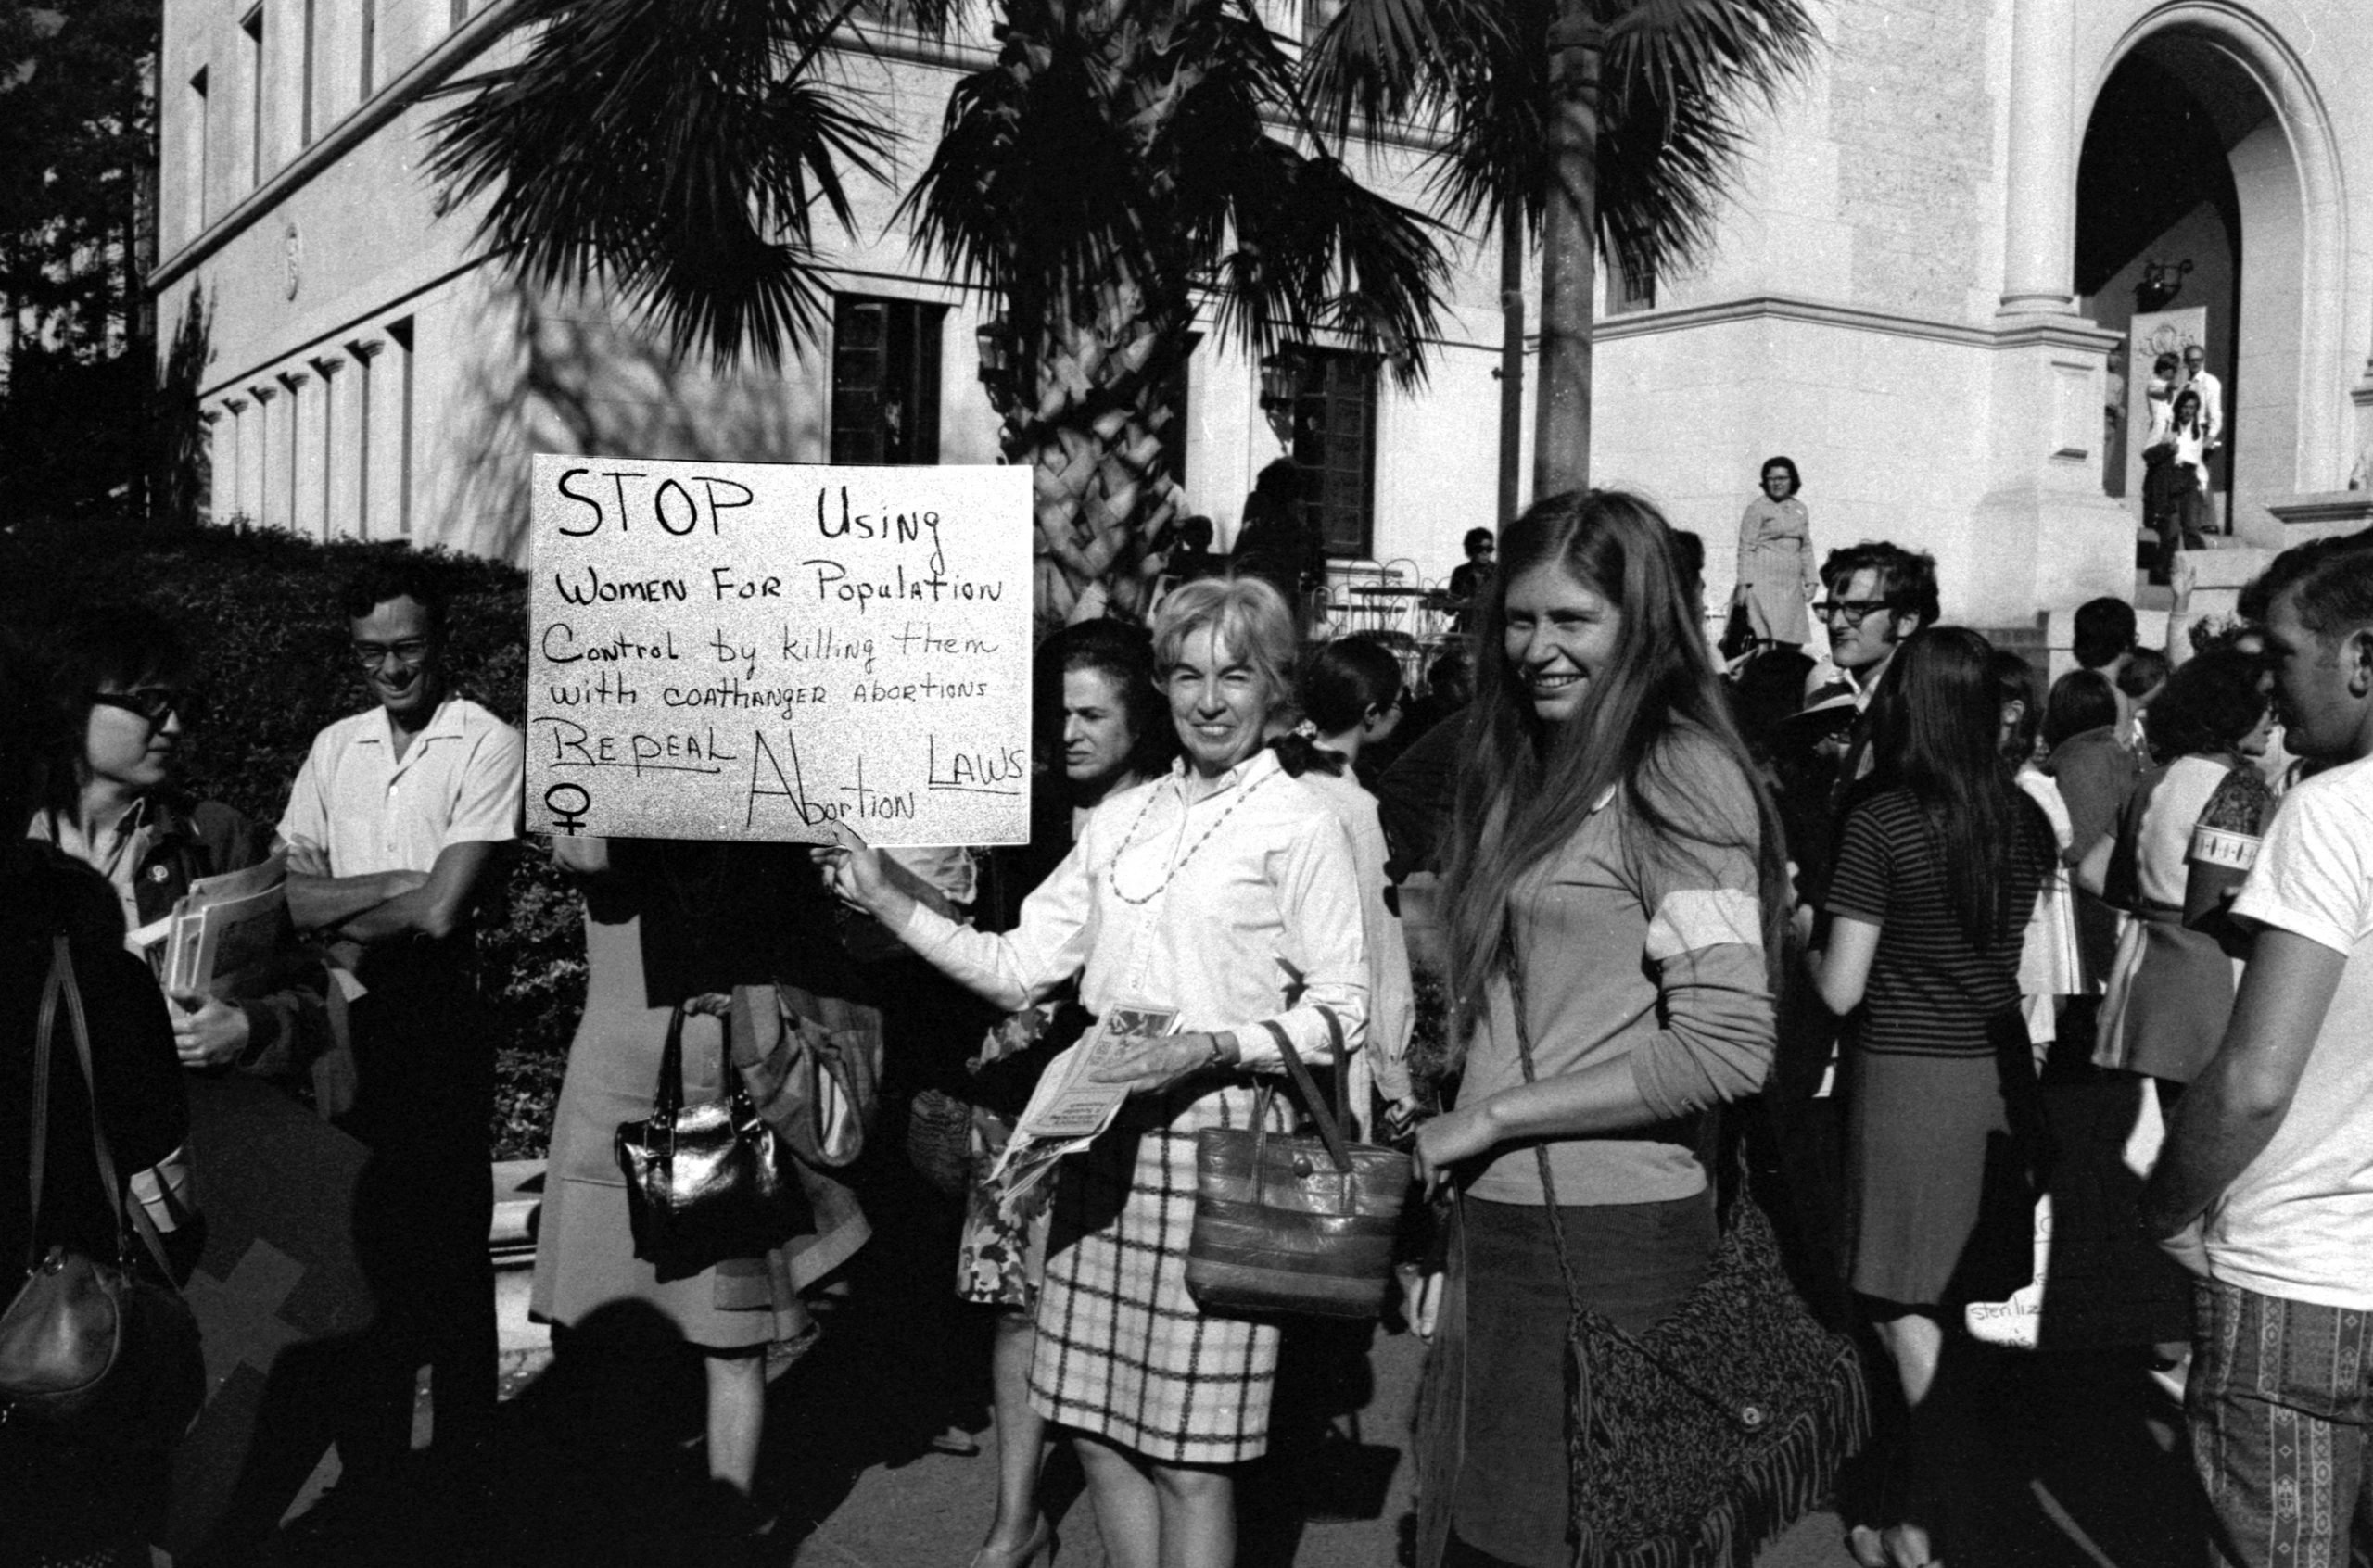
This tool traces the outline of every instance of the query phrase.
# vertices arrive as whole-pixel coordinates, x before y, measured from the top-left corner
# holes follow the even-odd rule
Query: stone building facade
[[[1937,554],[1948,617],[2001,628],[2133,585],[2134,515],[2114,352],[2123,347],[2144,270],[2190,260],[2176,307],[2205,306],[2204,344],[2227,389],[2227,449],[2217,478],[2241,550],[2214,577],[2238,575],[2287,537],[2358,516],[2347,488],[2373,424],[2373,42],[2352,0],[1810,0],[1824,40],[1813,70],[1753,126],[1753,147],[1706,265],[1686,276],[1619,281],[1606,291],[1597,342],[1593,477],[1644,488],[1707,540],[1710,597],[1728,591],[1734,525],[1768,454],[1796,459],[1820,548],[1885,537]],[[161,68],[160,337],[198,311],[213,347],[201,394],[211,434],[212,514],[321,537],[393,537],[514,557],[523,551],[525,453],[539,449],[806,462],[855,457],[993,462],[996,421],[976,381],[979,303],[920,260],[890,213],[933,140],[949,83],[987,52],[886,32],[840,67],[850,85],[879,95],[906,135],[888,183],[860,191],[858,234],[835,250],[833,339],[779,370],[717,377],[677,361],[602,301],[527,297],[473,246],[474,211],[448,206],[424,173],[437,91],[502,57],[508,0],[167,0]],[[1498,416],[1496,247],[1483,234],[1457,240],[1457,271],[1427,386],[1406,395],[1363,366],[1338,366],[1339,550],[1446,575],[1466,528],[1493,521]],[[1259,367],[1211,336],[1190,362],[1182,455],[1188,502],[1231,537],[1243,494],[1281,446],[1259,405]],[[1369,148],[1363,170],[1414,200],[1422,190],[1421,148],[1397,140]],[[1279,31],[1298,32],[1308,0],[1263,0]]]

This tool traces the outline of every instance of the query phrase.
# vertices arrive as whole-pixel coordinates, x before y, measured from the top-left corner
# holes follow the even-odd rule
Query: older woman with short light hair
[[[1185,754],[1169,774],[1106,799],[1062,865],[1025,901],[1016,930],[994,936],[957,925],[900,893],[864,848],[819,850],[838,892],[947,973],[1007,1009],[1036,1001],[1076,974],[1083,1004],[1098,1016],[1118,1005],[1175,1010],[1177,1033],[1144,1044],[1099,1076],[1129,1084],[1135,1097],[1113,1127],[1061,1170],[1037,1319],[1031,1401],[1051,1422],[1071,1428],[1092,1487],[1109,1558],[1119,1568],[1225,1568],[1235,1558],[1234,1468],[1263,1453],[1279,1334],[1273,1324],[1204,1314],[1186,1290],[1185,1269],[1196,1183],[1195,1134],[1204,1127],[1250,1125],[1259,1109],[1258,1076],[1282,1070],[1281,1037],[1307,1059],[1361,1046],[1368,1001],[1360,894],[1351,843],[1322,797],[1282,769],[1264,740],[1289,697],[1296,639],[1286,602],[1267,582],[1235,579],[1191,582],[1164,600],[1154,628],[1157,672]],[[1047,1543],[1043,1533],[995,1566],[1033,1562]]]

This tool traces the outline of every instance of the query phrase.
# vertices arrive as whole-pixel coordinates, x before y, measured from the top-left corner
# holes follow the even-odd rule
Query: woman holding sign
[[[837,891],[954,978],[1009,1009],[1047,996],[1074,976],[1090,1013],[1128,1006],[1174,1014],[1172,1031],[1098,1074],[1136,1096],[1110,1130],[1060,1169],[1030,1383],[1034,1407],[1072,1433],[1092,1488],[1108,1552],[1120,1568],[1225,1568],[1235,1560],[1234,1466],[1263,1453],[1279,1334],[1274,1325],[1202,1314],[1184,1286],[1199,1128],[1250,1125],[1262,1102],[1256,1076],[1281,1069],[1280,1036],[1306,1059],[1360,1046],[1368,1000],[1359,890],[1351,846],[1326,803],[1263,746],[1276,712],[1289,700],[1296,639],[1285,601],[1267,583],[1244,579],[1186,584],[1165,600],[1155,625],[1156,668],[1186,756],[1165,776],[1106,799],[1066,859],[1023,904],[1018,929],[1001,936],[966,929],[914,904],[885,877],[879,854],[861,846],[818,851]]]

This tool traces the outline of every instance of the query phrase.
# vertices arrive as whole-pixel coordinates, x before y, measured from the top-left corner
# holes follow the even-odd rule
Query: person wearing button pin
[[[444,667],[445,600],[423,563],[369,567],[341,599],[352,656],[376,704],[317,736],[296,780],[279,829],[289,849],[288,903],[298,926],[319,933],[351,967],[353,999],[348,1012],[357,1076],[352,1102],[336,1119],[373,1151],[357,1188],[356,1245],[380,1309],[338,1443],[344,1476],[366,1487],[396,1482],[409,1450],[414,1378],[421,1364],[434,1367],[435,1458],[449,1497],[480,1485],[496,1405],[497,1342],[487,1238],[491,1219],[489,1131],[493,1090],[491,1022],[476,984],[470,909],[518,831],[524,750],[519,731],[450,689]]]
[[[1186,756],[1165,775],[1106,797],[1064,860],[1023,903],[1018,928],[999,936],[959,926],[905,895],[883,872],[879,853],[854,842],[816,852],[837,892],[956,980],[1009,1009],[1044,998],[1073,977],[1092,1014],[1132,1004],[1174,1011],[1183,1031],[1145,1043],[1096,1074],[1136,1096],[1090,1148],[1065,1159],[1059,1173],[1029,1380],[1034,1408],[1071,1430],[1094,1497],[1108,1559],[1121,1568],[1226,1568],[1235,1559],[1235,1467],[1265,1452],[1280,1331],[1275,1323],[1203,1313],[1185,1288],[1199,1129],[1249,1125],[1263,1109],[1281,1126],[1285,1104],[1256,1090],[1255,1075],[1281,1072],[1285,1040],[1306,1060],[1362,1048],[1369,999],[1361,895],[1352,845],[1326,803],[1264,744],[1290,697],[1295,633],[1285,599],[1265,580],[1238,578],[1189,583],[1165,599],[1154,625],[1155,663]]]

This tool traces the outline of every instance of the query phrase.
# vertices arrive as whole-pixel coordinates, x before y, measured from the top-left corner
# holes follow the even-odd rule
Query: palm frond
[[[821,82],[822,50],[842,31],[854,0],[529,0],[521,25],[536,30],[522,59],[447,89],[468,96],[436,120],[430,171],[459,199],[490,198],[477,235],[536,285],[582,287],[603,278],[676,342],[726,367],[746,357],[769,364],[814,335],[823,319],[815,229],[818,207],[845,230],[853,223],[844,170],[873,175],[895,135],[857,94]]]
[[[1248,185],[1235,209],[1236,249],[1220,259],[1218,326],[1256,350],[1269,349],[1288,336],[1306,336],[1315,327],[1343,334],[1358,347],[1385,356],[1403,387],[1421,386],[1426,373],[1425,342],[1438,335],[1438,311],[1446,274],[1434,220],[1364,188],[1339,159],[1326,154],[1308,154],[1270,137],[1259,151],[1269,167],[1268,178]]]
[[[1597,169],[1599,236],[1628,268],[1651,270],[1695,260],[1711,236],[1717,204],[1745,145],[1742,107],[1770,100],[1811,61],[1819,33],[1798,0],[1596,0],[1604,29]],[[1429,189],[1437,209],[1464,221],[1496,222],[1504,203],[1517,203],[1536,233],[1553,181],[1548,128],[1552,63],[1547,39],[1558,0],[1347,0],[1314,48],[1307,70],[1311,89],[1334,113],[1431,113],[1448,136],[1429,163]]]

